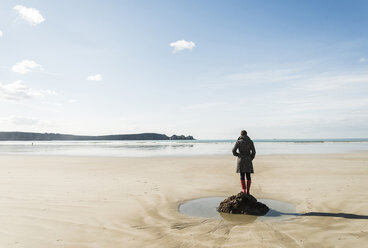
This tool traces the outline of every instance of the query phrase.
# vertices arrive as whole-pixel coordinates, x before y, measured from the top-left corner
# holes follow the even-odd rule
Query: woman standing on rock
[[[252,160],[255,158],[256,152],[253,141],[247,136],[247,132],[245,130],[241,130],[241,135],[236,142],[232,151],[233,155],[238,157],[237,162],[237,168],[236,172],[240,174],[242,191],[248,195],[250,194],[251,177],[250,173],[254,173]],[[245,187],[245,175],[247,179],[247,184]]]

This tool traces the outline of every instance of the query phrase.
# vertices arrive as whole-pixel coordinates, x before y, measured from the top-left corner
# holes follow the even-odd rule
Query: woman
[[[251,178],[251,173],[254,173],[252,160],[255,158],[256,151],[254,145],[253,141],[247,136],[247,132],[245,130],[241,130],[241,135],[236,142],[232,151],[233,155],[238,157],[237,162],[237,168],[236,172],[240,174],[242,191],[248,195],[250,194]],[[245,175],[247,179],[247,184],[245,187]]]

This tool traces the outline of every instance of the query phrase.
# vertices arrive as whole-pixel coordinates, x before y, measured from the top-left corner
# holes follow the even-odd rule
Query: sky
[[[211,1],[199,0],[176,1],[170,0],[91,1],[1,0],[0,5],[0,131],[22,131],[96,135],[150,132],[191,135],[198,139],[235,139],[244,128],[252,138],[368,138],[368,2],[351,0],[329,1],[248,0]]]

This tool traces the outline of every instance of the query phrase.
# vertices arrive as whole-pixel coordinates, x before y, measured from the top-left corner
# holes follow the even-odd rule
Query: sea
[[[0,141],[0,155],[56,155],[79,156],[95,156],[118,157],[149,157],[172,156],[189,156],[212,155],[231,155],[235,140],[143,140],[138,141]],[[341,153],[361,152],[368,151],[368,138],[362,139],[266,139],[254,140],[257,153],[262,155],[273,154],[306,154]]]

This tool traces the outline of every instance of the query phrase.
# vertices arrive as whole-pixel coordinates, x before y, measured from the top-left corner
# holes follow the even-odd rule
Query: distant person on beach
[[[254,173],[252,160],[255,158],[256,152],[253,141],[247,136],[247,132],[243,129],[240,136],[236,142],[232,151],[233,155],[238,157],[237,162],[237,168],[236,173],[240,173],[240,176],[242,191],[248,195],[250,194],[251,178],[251,173]],[[245,186],[245,175],[247,180],[247,184]]]

